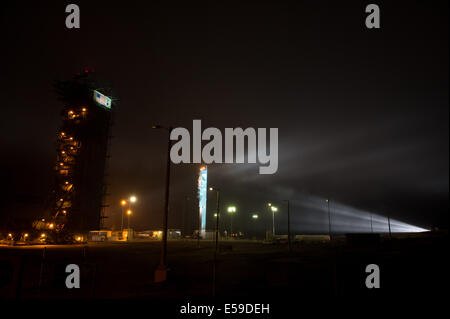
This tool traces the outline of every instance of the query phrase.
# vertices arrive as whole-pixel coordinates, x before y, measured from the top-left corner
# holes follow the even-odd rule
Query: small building
[[[139,232],[139,237],[157,240],[161,240],[163,235],[163,231],[161,230],[144,230],[146,231]],[[169,229],[167,238],[170,239],[177,239],[181,238],[181,230],[177,229]]]
[[[93,241],[104,241],[111,240],[112,236],[112,231],[110,230],[97,230],[93,231],[90,231],[89,233],[88,240]]]

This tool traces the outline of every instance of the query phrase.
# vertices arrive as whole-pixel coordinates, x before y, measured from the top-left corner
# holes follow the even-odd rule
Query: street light
[[[170,136],[172,131],[172,127],[164,127],[160,125],[153,125],[151,129],[164,129],[168,131],[168,147],[167,151],[166,174],[166,183],[163,220],[163,236],[162,240],[160,265],[158,267],[155,271],[155,282],[164,282],[167,278],[167,267],[166,263],[167,251],[167,243],[168,221],[169,200],[170,180],[170,164],[171,162],[170,157],[171,141]]]
[[[331,218],[330,205],[330,201],[331,200],[327,199],[325,201],[327,204],[328,213],[329,229],[329,233],[330,243],[331,241]]]
[[[274,218],[275,212],[279,211],[278,210],[278,208],[274,206],[271,205],[271,203],[269,203],[270,208],[272,212],[272,233],[274,237],[275,233],[275,227]]]
[[[215,297],[216,287],[216,274],[217,254],[218,250],[219,230],[219,226],[220,206],[220,189],[214,189],[212,186],[208,189],[211,191],[216,191],[216,212],[214,215],[215,219],[216,217],[215,238],[215,249],[214,253],[213,274],[213,298]]]
[[[373,233],[373,219],[372,221],[373,217],[372,219],[372,213],[370,213],[370,219],[371,233]]]
[[[255,222],[256,224],[256,222],[259,218],[259,215],[257,213],[253,213],[251,217]],[[255,238],[256,240],[256,237]]]
[[[220,189],[214,189],[213,187],[209,187],[209,190],[212,191],[216,191],[216,213],[214,213],[214,217],[216,218],[215,237],[215,250],[217,253],[218,246],[218,242],[219,226],[220,202]]]
[[[132,210],[134,207],[131,205],[134,204],[137,200],[136,196],[132,195],[131,195],[128,200],[128,210]],[[129,226],[128,224],[128,228],[129,229]],[[128,232],[130,231],[128,230]]]
[[[231,238],[233,233],[232,230],[232,217],[235,212],[236,214],[236,207],[234,206],[229,206],[227,209],[227,210],[230,215],[230,232]]]
[[[291,238],[290,220],[290,200],[284,200],[287,204],[287,217],[288,239],[288,243],[290,253],[292,251]]]
[[[127,204],[127,201],[125,200],[121,200],[120,205],[121,203],[121,235],[122,237],[123,229],[123,218],[124,208]]]
[[[132,213],[132,211],[133,210],[129,209],[126,211],[127,215],[127,241],[129,241],[130,229],[130,217]]]

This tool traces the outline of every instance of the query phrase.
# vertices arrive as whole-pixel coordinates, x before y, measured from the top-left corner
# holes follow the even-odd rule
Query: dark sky
[[[245,225],[251,212],[265,213],[265,202],[286,199],[301,202],[304,196],[326,197],[358,209],[390,214],[399,220],[422,226],[439,225],[447,228],[449,180],[448,1],[375,1],[381,7],[381,30],[365,29],[365,6],[371,2],[347,1],[200,2],[110,1],[76,1],[81,10],[81,29],[65,29],[65,1],[2,1],[0,30],[2,42],[1,100],[0,133],[2,198],[0,209],[16,216],[38,213],[51,187],[55,150],[56,132],[61,122],[59,114],[61,107],[52,88],[53,79],[69,79],[84,66],[94,67],[98,75],[110,81],[120,101],[116,113],[109,169],[110,195],[109,224],[117,223],[119,212],[118,202],[122,197],[134,194],[139,197],[133,222],[137,228],[159,227],[162,211],[166,141],[165,132],[150,129],[153,123],[191,128],[193,119],[201,119],[203,127],[279,127],[279,169],[275,175],[258,175],[257,165],[210,165],[209,183],[222,188],[223,207],[232,203],[238,207],[237,224]],[[172,172],[170,226],[180,227],[185,196],[194,201],[198,165],[177,165]],[[293,214],[309,214],[294,205]]]

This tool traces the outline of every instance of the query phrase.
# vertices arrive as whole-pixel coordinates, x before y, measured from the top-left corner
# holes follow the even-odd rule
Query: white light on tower
[[[207,188],[207,168],[208,167],[204,166],[200,168],[198,182],[198,188],[199,208],[200,230],[201,234],[204,234],[206,227],[206,222]]]

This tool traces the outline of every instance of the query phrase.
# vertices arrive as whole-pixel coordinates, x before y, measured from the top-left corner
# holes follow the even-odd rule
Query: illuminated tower
[[[203,236],[205,235],[206,221],[206,216],[207,194],[207,168],[208,167],[204,166],[200,168],[198,181],[198,185],[199,207],[199,217],[200,235]]]
[[[65,234],[83,233],[100,228],[106,188],[104,178],[108,153],[109,135],[113,103],[110,97],[110,90],[98,87],[93,78],[92,72],[86,69],[72,80],[55,83],[56,90],[63,104],[62,115],[62,124],[57,134],[56,150],[57,150],[55,189],[53,196],[54,203],[50,217],[45,226],[57,234]]]

